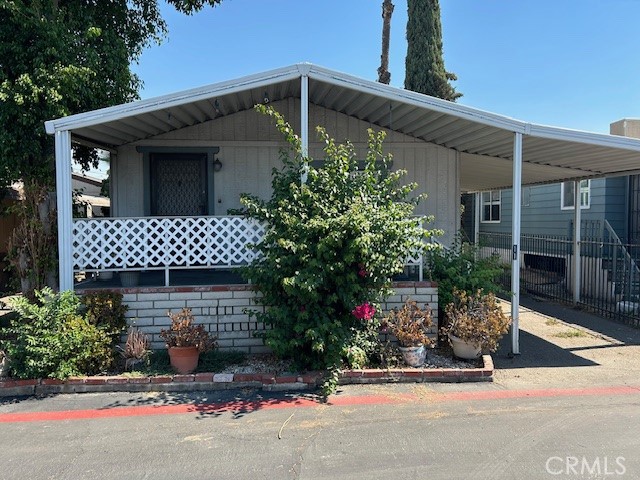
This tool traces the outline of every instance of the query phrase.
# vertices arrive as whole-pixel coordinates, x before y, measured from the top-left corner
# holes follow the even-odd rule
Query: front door
[[[150,186],[151,200],[150,204],[152,216],[199,216],[208,214],[207,169],[207,153],[151,153],[150,158],[150,167],[151,179]]]

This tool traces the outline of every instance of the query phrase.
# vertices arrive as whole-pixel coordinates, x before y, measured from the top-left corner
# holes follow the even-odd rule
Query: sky
[[[447,70],[459,76],[455,86],[464,95],[458,103],[534,123],[608,134],[610,123],[623,118],[640,118],[640,0],[440,0],[445,63]],[[191,16],[180,14],[164,3],[162,11],[170,33],[164,43],[147,48],[133,69],[145,83],[140,97],[146,98],[228,80],[302,62],[309,62],[374,81],[380,64],[382,21],[380,0],[224,0],[222,4]],[[403,88],[406,50],[407,0],[393,0],[395,7],[391,26],[390,59],[391,85]]]

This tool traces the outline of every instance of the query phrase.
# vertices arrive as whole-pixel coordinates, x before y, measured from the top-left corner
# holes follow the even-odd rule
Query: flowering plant
[[[376,312],[375,307],[367,302],[362,304],[355,307],[352,313],[357,319],[362,320],[372,320]]]
[[[413,347],[421,345],[430,346],[431,340],[427,335],[427,331],[432,325],[431,309],[426,305],[421,309],[415,301],[408,299],[400,310],[396,309],[391,310],[387,316],[382,320],[381,327],[382,332],[388,331],[395,336],[402,347]]]

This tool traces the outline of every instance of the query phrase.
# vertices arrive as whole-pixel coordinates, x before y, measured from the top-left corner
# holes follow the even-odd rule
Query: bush
[[[353,344],[354,336],[368,325],[371,319],[363,320],[356,317],[353,309],[366,303],[379,311],[379,302],[390,293],[391,277],[402,271],[408,252],[424,248],[423,237],[432,233],[421,228],[422,219],[411,216],[419,198],[409,198],[416,185],[400,185],[404,171],[390,171],[390,157],[382,154],[383,132],[369,131],[368,152],[361,171],[352,143],[336,144],[320,126],[318,132],[325,145],[325,156],[322,168],[307,166],[311,160],[302,156],[300,140],[280,115],[270,108],[257,105],[257,109],[274,117],[278,128],[291,146],[291,150],[282,154],[284,168],[273,171],[271,200],[265,201],[253,196],[242,196],[242,202],[251,217],[269,225],[261,243],[256,246],[259,256],[243,273],[263,295],[259,301],[268,308],[264,311],[250,312],[270,327],[264,335],[265,343],[280,357],[293,358],[300,368],[337,370],[344,355],[360,362],[362,354],[354,349],[345,353]],[[307,183],[301,183],[301,175],[307,173]]]
[[[113,348],[119,343],[120,336],[127,326],[125,315],[129,307],[122,304],[122,294],[115,292],[105,291],[103,292],[90,293],[83,296],[81,301],[85,309],[85,317],[88,322],[100,329],[110,336]]]
[[[454,288],[472,294],[481,288],[484,292],[497,294],[506,292],[497,281],[505,269],[498,256],[494,255],[486,258],[478,258],[478,248],[473,245],[463,242],[458,234],[451,248],[442,247],[432,250],[427,257],[426,276],[437,282],[439,305],[443,311],[445,306],[454,301]]]
[[[22,296],[13,300],[13,307],[19,316],[12,320],[7,331],[7,338],[1,347],[5,350],[11,360],[12,376],[19,378],[41,378],[45,377],[63,379],[72,375],[94,374],[106,370],[113,362],[113,352],[109,335],[89,322],[78,313],[80,309],[80,301],[74,293],[69,291],[54,293],[49,287],[35,292],[35,301],[30,301]]]

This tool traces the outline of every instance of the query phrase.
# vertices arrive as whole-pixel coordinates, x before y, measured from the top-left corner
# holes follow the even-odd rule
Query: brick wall
[[[197,323],[203,324],[210,333],[218,337],[218,344],[221,350],[240,350],[249,353],[264,353],[269,351],[260,338],[253,337],[253,332],[265,330],[264,324],[257,322],[244,313],[244,309],[262,309],[255,302],[256,294],[249,285],[219,286],[193,287],[125,288],[116,290],[123,294],[123,302],[130,306],[127,314],[128,324],[136,326],[151,337],[151,347],[155,349],[164,348],[164,343],[159,335],[161,329],[166,329],[170,324],[170,319],[167,314],[169,310],[176,312],[185,307],[191,308]],[[430,282],[399,282],[394,285],[395,295],[389,298],[383,310],[402,306],[407,297],[416,300],[419,305],[428,304],[432,309],[435,325],[437,325],[437,287]],[[431,333],[435,335],[436,327],[434,326]]]

